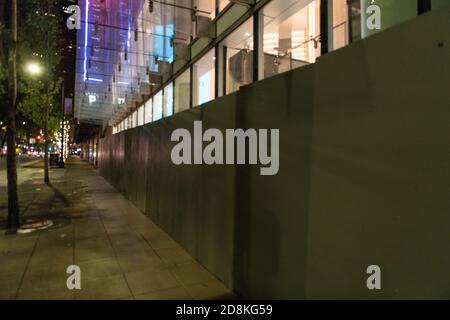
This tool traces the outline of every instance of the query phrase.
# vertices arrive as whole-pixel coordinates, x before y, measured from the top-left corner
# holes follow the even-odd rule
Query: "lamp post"
[[[26,70],[30,75],[35,76],[40,75],[42,73],[42,69],[40,65],[34,62],[31,62],[26,65]]]
[[[32,77],[35,78],[39,77],[43,72],[43,67],[38,63],[33,61],[29,61],[24,67],[25,72]],[[25,125],[25,123],[22,124]]]

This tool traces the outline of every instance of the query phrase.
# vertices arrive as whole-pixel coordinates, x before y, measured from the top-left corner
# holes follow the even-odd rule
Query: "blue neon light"
[[[87,78],[87,81],[102,82],[104,81],[102,79],[92,78]]]
[[[84,77],[83,79],[85,83],[87,79],[87,52],[88,40],[88,36],[89,16],[89,0],[86,0],[85,3],[86,8],[85,9],[85,37],[84,56]]]

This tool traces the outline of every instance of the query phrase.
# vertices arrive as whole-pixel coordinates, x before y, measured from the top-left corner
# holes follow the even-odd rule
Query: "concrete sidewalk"
[[[5,173],[0,171],[0,219],[1,223],[0,248],[0,299],[221,299],[235,298],[231,292],[193,259],[189,254],[131,204],[86,163],[76,158],[71,158],[66,169],[55,169],[51,171],[52,186],[44,186],[42,168],[37,164],[19,170],[20,183],[19,192],[22,218],[45,217],[53,220],[56,224],[52,229],[28,235],[4,236],[4,229],[7,210]],[[78,265],[81,269],[81,291],[68,291],[66,284],[67,279],[66,268],[71,265]]]

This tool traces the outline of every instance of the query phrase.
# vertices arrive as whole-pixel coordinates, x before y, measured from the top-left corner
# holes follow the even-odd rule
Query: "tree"
[[[7,228],[9,233],[14,233],[20,225],[17,189],[16,120],[17,111],[32,121],[45,129],[47,145],[51,131],[58,130],[59,95],[58,91],[61,80],[55,74],[55,70],[61,59],[60,40],[61,26],[66,25],[61,22],[61,16],[57,14],[54,1],[21,0],[19,9],[17,5],[17,0],[0,0],[0,119],[4,117],[6,125],[6,143],[8,147],[7,165],[8,185],[8,217]],[[46,72],[44,81],[29,78],[19,65],[24,65],[27,61],[39,59],[42,65],[46,56]],[[46,163],[46,182],[48,182],[48,163]],[[0,129],[0,139],[4,139]],[[16,22],[20,16],[20,25]],[[45,149],[48,153],[48,145]]]
[[[15,122],[17,95],[17,45],[18,39],[17,16],[17,0],[10,0],[10,10],[9,14],[8,29],[5,17],[7,7],[5,1],[1,1],[0,8],[0,67],[2,75],[7,69],[7,102],[5,108],[5,117],[7,129],[6,135],[6,139],[8,147],[7,158],[8,201],[8,210],[7,233],[14,233],[20,225],[19,220],[19,210],[17,188],[16,147],[16,126]],[[5,89],[0,89],[4,93]]]
[[[4,58],[4,54],[3,50],[2,41],[0,41],[0,92],[0,97],[4,97],[6,93],[5,86],[2,86],[1,84],[6,82],[6,59]],[[0,150],[3,150],[6,142],[6,131],[7,133],[6,126],[6,109],[8,108],[2,106],[0,109]],[[2,21],[3,13],[4,8],[2,4],[0,4],[0,40],[2,39],[3,25]]]
[[[19,113],[31,121],[39,128],[44,128],[46,120],[45,114],[47,105],[50,106],[48,121],[49,136],[50,136],[59,131],[60,125],[60,115],[58,112],[60,102],[58,98],[62,80],[61,78],[51,79],[46,84],[42,81],[36,81],[25,77],[19,84],[18,88],[20,97],[17,108]],[[46,88],[48,84],[49,90],[48,96],[46,93]]]
[[[45,183],[49,183],[49,176],[48,157],[50,136],[52,131],[56,131],[55,124],[59,123],[58,116],[60,99],[59,98],[59,90],[62,79],[55,75],[55,70],[61,60],[61,26],[65,26],[61,17],[56,10],[54,1],[39,1],[25,0],[23,3],[23,10],[27,13],[24,18],[25,22],[21,29],[19,42],[21,43],[21,51],[28,54],[32,53],[42,61],[45,66],[45,78],[44,83],[35,81],[25,77],[23,85],[20,85],[20,93],[23,98],[19,104],[18,108],[21,113],[31,119],[35,123],[43,128],[45,138],[44,177]],[[33,35],[33,40],[29,39],[29,34]]]

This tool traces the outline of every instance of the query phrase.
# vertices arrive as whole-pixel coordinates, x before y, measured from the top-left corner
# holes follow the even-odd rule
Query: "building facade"
[[[237,91],[242,86],[294,69],[313,63],[322,55],[411,19],[428,10],[438,8],[450,3],[446,0],[381,0],[375,1],[353,0],[250,0],[246,1],[212,0],[169,0],[165,1],[133,0],[110,1],[84,0],[81,4],[83,15],[83,29],[78,34],[76,117],[80,120],[113,127],[112,133],[116,133],[156,121]]]
[[[98,93],[80,105],[80,114],[89,113],[111,132],[90,144],[92,159],[97,159],[101,174],[130,201],[187,250],[192,257],[241,297],[255,299],[398,299],[449,298],[448,285],[450,227],[448,185],[450,174],[448,110],[450,73],[447,67],[450,54],[450,7],[439,1],[307,1],[271,0],[243,6],[243,1],[230,1],[206,17],[204,30],[194,15],[188,15],[187,25],[196,25],[197,36],[165,42],[150,49],[152,56],[157,51],[158,59],[139,73],[131,61],[133,52],[139,52],[133,33],[121,25],[120,60],[113,59],[113,77],[81,80],[87,89],[111,85],[123,103],[106,104],[103,110],[96,104],[103,99]],[[195,136],[195,121],[201,121],[204,129],[280,129],[279,172],[272,176],[261,176],[260,167],[251,165],[176,165],[171,161],[172,133],[181,128]],[[373,265],[380,267],[382,290],[372,290],[367,286],[368,272]],[[136,86],[117,84],[123,72],[138,73],[132,77]],[[92,59],[100,60],[101,51],[95,46]],[[128,46],[126,39],[130,39],[130,48],[123,54],[123,46]],[[136,94],[138,79],[143,89]]]

